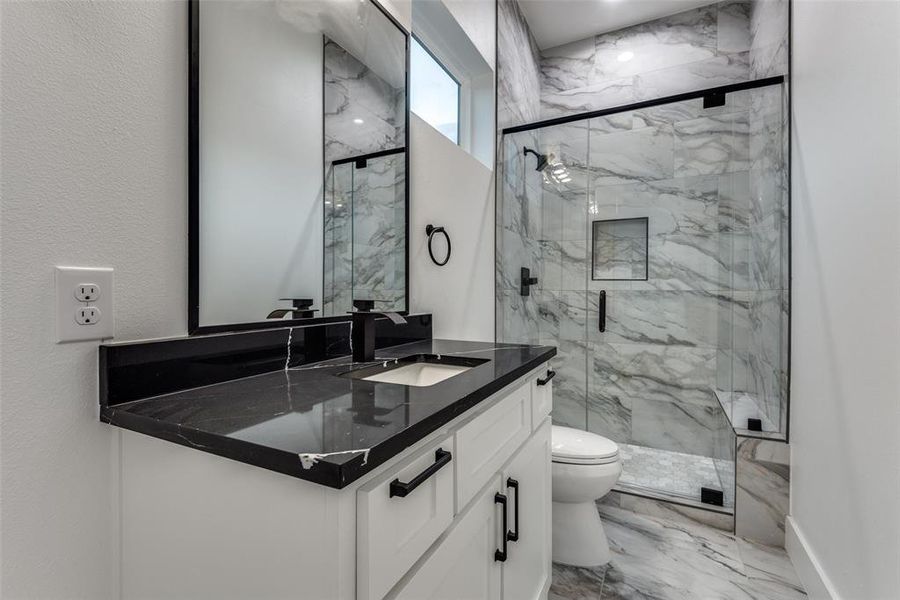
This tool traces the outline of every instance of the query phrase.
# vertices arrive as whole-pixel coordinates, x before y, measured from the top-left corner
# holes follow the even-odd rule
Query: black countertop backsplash
[[[144,363],[143,378],[157,395],[130,400],[125,399],[139,394],[139,383],[105,382],[101,396],[101,421],[201,450],[336,488],[346,486],[557,354],[554,347],[426,339],[379,349],[376,363],[421,353],[487,360],[462,373],[426,388],[352,379],[341,375],[374,363],[352,363],[348,355],[313,363],[304,360],[317,354],[305,349],[303,359],[278,354],[276,347],[287,348],[286,338],[244,340],[237,355],[248,360],[238,361],[219,356],[219,361],[233,368],[217,368],[215,346],[208,341],[222,336],[186,339],[200,341],[201,353],[176,357],[158,351]],[[109,354],[128,346],[132,352],[138,344],[105,346],[101,353],[101,381],[105,371],[126,367],[119,363],[140,362]],[[419,331],[392,337],[396,342],[423,334]],[[181,364],[173,378],[166,375],[174,361]],[[241,377],[212,381],[224,372]],[[141,374],[141,369],[131,363],[131,374]],[[166,390],[177,383],[182,391]],[[253,373],[255,368],[265,368],[267,372]],[[194,372],[201,374],[190,386]],[[195,366],[185,368],[184,360]]]

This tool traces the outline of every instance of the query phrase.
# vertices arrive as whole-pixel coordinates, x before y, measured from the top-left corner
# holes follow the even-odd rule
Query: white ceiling
[[[551,48],[559,45],[656,19],[683,11],[714,3],[709,0],[518,0],[519,4],[538,45],[542,49]]]

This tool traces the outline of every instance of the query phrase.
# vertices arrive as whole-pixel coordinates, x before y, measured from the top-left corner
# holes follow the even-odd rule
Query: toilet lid
[[[553,462],[562,462],[578,464],[596,464],[600,462],[606,462],[617,457],[618,453],[618,447],[616,443],[604,437],[590,432],[562,426],[553,426],[551,433],[552,457]]]

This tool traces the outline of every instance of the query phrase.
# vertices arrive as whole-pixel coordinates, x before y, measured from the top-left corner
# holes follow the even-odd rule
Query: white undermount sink
[[[378,364],[349,371],[336,375],[363,381],[419,387],[426,387],[431,386],[468,371],[490,361],[482,358],[452,356],[433,354],[418,354],[401,358],[389,359]]]
[[[371,381],[421,387],[430,386],[467,371],[473,367],[452,365],[426,363],[422,362],[410,364],[380,373],[361,378],[366,381]]]

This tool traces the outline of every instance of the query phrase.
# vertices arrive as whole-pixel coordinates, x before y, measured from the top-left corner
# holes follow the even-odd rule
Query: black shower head
[[[541,154],[534,150],[527,147],[523,147],[523,154],[526,155],[530,153],[535,155],[537,158],[536,171],[543,171],[547,167],[548,163],[548,155],[544,154]]]

